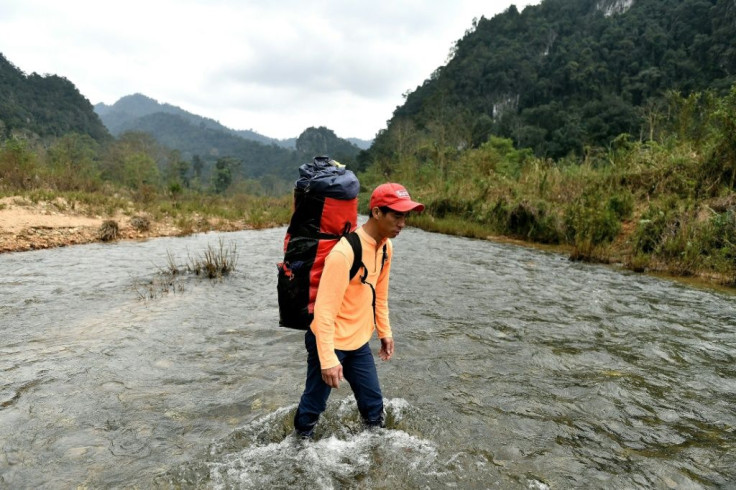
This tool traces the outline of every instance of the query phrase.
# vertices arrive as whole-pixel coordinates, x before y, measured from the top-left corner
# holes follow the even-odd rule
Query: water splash
[[[364,430],[358,428],[354,414],[357,410],[353,398],[345,398],[330,405],[320,424],[326,428],[315,440],[302,440],[294,434],[291,422],[296,406],[284,407],[258,419],[235,431],[227,438],[211,446],[208,461],[196,464],[194,469],[185,465],[178,471],[159,479],[158,483],[178,487],[190,485],[217,488],[320,488],[324,489],[370,487],[378,483],[399,488],[410,483],[420,474],[423,478],[437,471],[437,450],[432,442],[393,427],[402,423],[413,409],[402,399],[386,400],[387,428]]]

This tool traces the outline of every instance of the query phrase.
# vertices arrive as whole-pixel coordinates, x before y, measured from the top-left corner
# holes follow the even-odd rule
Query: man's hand
[[[343,379],[343,368],[341,364],[338,364],[337,366],[327,369],[321,369],[321,375],[323,380],[326,384],[332,388],[339,388],[339,384]]]
[[[380,338],[381,343],[381,347],[379,353],[380,358],[385,361],[391,359],[394,351],[394,343],[393,338],[387,337],[389,338]]]

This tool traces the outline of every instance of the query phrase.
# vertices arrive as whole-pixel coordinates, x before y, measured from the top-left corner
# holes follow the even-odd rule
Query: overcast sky
[[[70,80],[91,103],[113,104],[122,96],[138,93],[212,119],[234,129],[251,129],[273,138],[297,137],[307,127],[327,126],[339,136],[372,139],[403,101],[403,94],[414,89],[446,62],[452,45],[470,29],[474,18],[491,18],[514,4],[519,10],[540,0],[341,0],[0,0],[0,52],[22,72],[60,75]]]

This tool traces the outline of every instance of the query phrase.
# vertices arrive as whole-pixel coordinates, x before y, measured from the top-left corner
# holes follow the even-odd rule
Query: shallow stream
[[[305,359],[302,333],[278,328],[275,286],[284,228],[264,230],[82,246],[0,255],[0,488],[152,487],[157,488],[499,488],[510,489],[729,488],[736,484],[736,296],[600,266],[572,263],[562,256],[516,246],[445,236],[408,228],[394,242],[396,253],[390,288],[391,318],[396,338],[396,356],[389,362],[377,361],[387,407],[388,428],[363,432],[347,385],[334,392],[314,442],[295,440],[290,422],[304,383]],[[168,283],[159,272],[171,262],[183,264],[220,240],[238,250],[237,272],[217,282],[181,274]]]

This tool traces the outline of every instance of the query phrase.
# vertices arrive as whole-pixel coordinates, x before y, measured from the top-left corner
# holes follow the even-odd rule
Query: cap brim
[[[409,200],[402,200],[388,206],[392,210],[405,213],[411,211],[422,212],[425,208],[424,204],[419,203]]]

